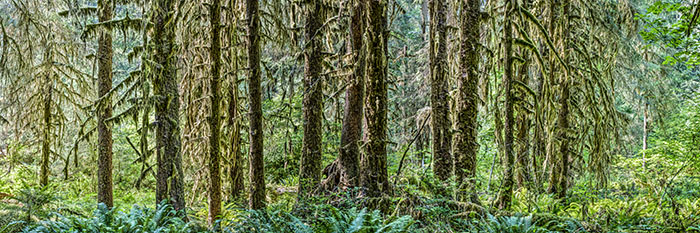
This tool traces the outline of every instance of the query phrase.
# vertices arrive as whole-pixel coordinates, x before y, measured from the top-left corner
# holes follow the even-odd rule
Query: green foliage
[[[340,233],[388,233],[409,232],[415,221],[409,216],[404,216],[396,218],[384,218],[381,213],[377,210],[370,211],[365,208],[359,210],[355,207],[347,209],[339,209],[331,206],[321,205],[316,208],[304,218],[293,215],[288,212],[278,208],[272,207],[266,210],[252,210],[241,212],[241,215],[233,218],[234,222],[224,223],[231,225],[224,229],[228,232],[294,232],[303,233],[307,232]]]
[[[126,213],[112,209],[111,210],[102,204],[100,204],[95,212],[93,217],[89,218],[73,216],[64,216],[55,212],[56,220],[49,220],[43,221],[34,226],[26,228],[23,232],[35,232],[39,233],[60,232],[81,232],[130,233],[153,232],[202,232],[206,230],[192,222],[188,222],[178,217],[178,213],[169,206],[162,204],[155,210],[138,206],[134,206],[129,213]]]
[[[674,65],[678,63],[684,63],[688,66],[696,66],[700,65],[700,38],[697,33],[700,31],[700,25],[693,21],[693,17],[696,17],[698,6],[694,5],[689,1],[669,0],[658,0],[649,6],[646,13],[636,15],[636,19],[640,19],[645,23],[644,28],[646,29],[639,32],[644,40],[653,43],[659,43],[676,51],[672,56],[666,56],[664,64],[669,65]]]

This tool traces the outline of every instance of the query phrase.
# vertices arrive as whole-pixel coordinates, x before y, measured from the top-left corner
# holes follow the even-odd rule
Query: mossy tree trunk
[[[51,82],[50,77],[47,73],[46,77],[46,81],[44,89],[43,112],[42,114],[44,126],[43,131],[43,136],[41,150],[41,158],[40,177],[39,182],[41,186],[45,186],[49,184],[50,169],[49,162],[50,158],[51,122],[51,102],[53,89]]]
[[[100,33],[98,41],[98,49],[97,53],[98,63],[98,91],[99,99],[97,115],[98,147],[98,152],[99,156],[98,161],[98,203],[103,203],[108,207],[113,207],[112,168],[112,160],[113,154],[112,147],[113,143],[112,134],[112,124],[106,121],[112,117],[112,105],[111,96],[108,95],[112,88],[112,58],[113,54],[112,49],[112,30],[108,27]],[[98,0],[99,22],[105,22],[111,20],[113,12],[113,2],[109,0]]]
[[[516,124],[518,128],[517,139],[517,144],[518,148],[516,158],[516,173],[515,173],[517,185],[519,187],[532,187],[533,181],[533,177],[530,159],[530,128],[531,120],[527,105],[529,100],[528,93],[520,87],[515,94],[517,94],[516,99],[519,100]],[[520,50],[521,57],[524,61],[519,68],[517,76],[517,80],[524,85],[528,85],[530,78],[529,70],[531,62],[529,50],[524,48]],[[530,33],[529,21],[524,21],[521,24],[523,31]],[[530,11],[532,7],[532,0],[526,0],[522,7]]]
[[[154,20],[154,31],[153,42],[155,46],[155,52],[154,59],[157,64],[154,68],[154,84],[155,106],[157,161],[158,165],[156,191],[156,199],[157,205],[166,200],[177,210],[185,210],[182,161],[179,122],[179,110],[180,106],[179,99],[175,50],[175,21],[174,16],[175,6],[173,0],[156,0],[153,7],[155,11]]]
[[[265,207],[265,186],[263,156],[263,137],[262,114],[262,95],[261,80],[260,57],[260,38],[259,33],[260,27],[259,4],[258,0],[246,0],[247,33],[248,65],[248,87],[249,109],[249,134],[250,138],[249,149],[249,169],[250,193],[249,208],[254,209],[260,209]]]
[[[447,77],[447,49],[446,38],[447,34],[446,15],[446,1],[438,0],[430,0],[430,39],[429,43],[430,51],[429,57],[430,63],[431,87],[431,107],[432,111],[431,115],[432,135],[433,135],[432,142],[433,165],[434,173],[438,179],[445,181],[449,179],[452,174],[452,155],[450,154],[451,144],[451,140],[449,130],[450,125],[449,120],[449,107],[448,103],[449,95]]]
[[[365,75],[366,79],[367,96],[365,102],[366,120],[367,128],[365,145],[366,149],[362,161],[362,174],[361,181],[362,185],[366,190],[368,196],[373,197],[377,197],[390,192],[390,186],[388,181],[386,144],[387,138],[387,54],[387,31],[386,0],[363,0],[364,9],[366,9],[365,20],[366,30],[364,39],[366,59]]]
[[[303,96],[303,140],[300,170],[298,195],[301,201],[312,192],[314,188],[318,186],[321,178],[322,144],[323,131],[322,127],[323,117],[323,85],[324,81],[321,75],[322,69],[321,39],[322,33],[321,26],[323,22],[321,8],[323,3],[319,0],[307,0],[305,4],[306,23],[305,24],[305,36],[306,44],[304,48],[305,69],[304,76],[304,89],[306,92]]]
[[[220,162],[221,151],[220,150],[220,104],[221,100],[220,89],[220,69],[221,65],[220,54],[221,45],[220,44],[220,27],[221,11],[220,0],[212,0],[209,13],[210,19],[210,37],[211,41],[210,48],[210,58],[211,62],[210,73],[210,105],[209,128],[210,132],[209,141],[209,159],[208,163],[209,177],[208,203],[209,211],[208,221],[210,225],[214,225],[221,213],[221,193]]]
[[[479,76],[478,72],[479,58],[478,48],[479,44],[480,29],[479,12],[480,0],[461,0],[462,6],[460,32],[461,36],[460,41],[460,76],[457,80],[458,89],[457,106],[457,116],[455,124],[454,145],[454,171],[456,178],[457,186],[456,199],[460,201],[465,201],[478,202],[478,198],[475,191],[476,167],[477,154],[479,146],[477,142],[478,128],[477,116],[478,112],[478,88]]]
[[[514,181],[513,179],[514,157],[513,144],[514,134],[513,136],[514,123],[513,110],[514,112],[513,101],[514,101],[512,88],[513,78],[513,54],[512,41],[513,37],[512,32],[512,15],[514,7],[513,0],[505,0],[504,39],[504,77],[505,107],[504,112],[505,116],[504,127],[504,149],[502,187],[498,195],[497,207],[502,210],[510,208],[512,197]]]
[[[361,3],[357,0],[353,2],[351,19],[350,20],[350,29],[348,49],[351,56],[353,67],[353,73],[347,77],[347,85],[345,95],[345,101],[344,116],[341,133],[341,145],[339,151],[340,177],[341,185],[345,185],[353,187],[358,185],[359,175],[360,142],[362,138],[363,98],[364,99],[364,68],[365,61],[362,55],[362,37],[364,28],[363,23],[363,12]]]

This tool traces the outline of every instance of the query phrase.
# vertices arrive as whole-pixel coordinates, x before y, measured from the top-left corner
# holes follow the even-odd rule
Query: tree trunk
[[[230,152],[229,150],[230,165],[229,176],[231,184],[230,189],[231,201],[239,201],[244,190],[243,160],[241,154],[240,125],[238,103],[239,97],[238,70],[239,66],[238,63],[239,59],[237,43],[237,37],[235,26],[230,32],[230,38],[234,41],[230,46],[235,47],[233,50],[234,55],[233,62],[234,64],[229,91],[228,122],[231,134],[230,137]]]
[[[112,168],[112,144],[113,144],[111,123],[106,120],[112,117],[112,105],[111,96],[106,96],[112,88],[112,40],[111,29],[101,32],[98,41],[98,49],[97,53],[98,61],[98,90],[99,100],[97,113],[98,149],[99,156],[98,163],[98,203],[103,203],[108,207],[113,207]],[[99,22],[105,22],[112,19],[113,3],[107,0],[98,0]]]
[[[648,135],[648,121],[649,123],[648,114],[648,104],[645,99],[643,118],[643,136],[642,165],[643,171],[646,171],[646,161],[645,159],[646,155],[646,151],[648,147],[647,143]]]
[[[250,130],[249,128],[250,143],[249,152],[250,170],[249,174],[250,180],[250,193],[249,208],[254,209],[260,209],[265,207],[265,186],[263,156],[263,136],[262,113],[262,97],[260,59],[260,39],[259,32],[260,22],[258,0],[246,0],[247,33],[248,53],[248,78],[249,118]]]
[[[47,73],[46,80],[46,91],[44,96],[43,117],[44,124],[42,144],[41,154],[40,183],[41,186],[45,186],[48,185],[50,173],[50,166],[49,168],[50,158],[51,122],[51,111],[52,93],[53,91],[50,77]]]
[[[449,132],[449,115],[448,101],[449,97],[446,74],[447,70],[446,37],[446,18],[445,1],[437,0],[431,0],[430,7],[431,15],[430,20],[431,24],[430,29],[430,55],[431,93],[431,102],[432,116],[431,121],[433,138],[432,139],[433,167],[434,173],[438,179],[445,181],[449,179],[452,173],[452,157],[450,153],[451,143]]]
[[[570,113],[569,106],[571,79],[567,68],[563,66],[564,76],[560,79],[561,93],[558,102],[560,106],[557,118],[557,127],[555,132],[557,132],[557,138],[560,142],[559,146],[559,157],[553,161],[558,164],[553,169],[550,179],[550,192],[560,199],[565,198],[568,186],[568,181],[570,149],[570,140],[567,133],[569,130],[569,118]],[[557,45],[562,52],[562,58],[568,63],[568,45],[567,47],[569,28],[568,19],[569,5],[569,1],[555,1],[552,7],[552,12],[557,12],[561,10],[562,18],[556,18],[562,21],[558,23],[559,28],[554,27],[555,32],[554,35],[558,35],[559,41]]]
[[[154,7],[155,13],[154,35],[153,40],[156,50],[154,58],[158,65],[154,67],[154,94],[156,98],[155,108],[156,116],[157,159],[158,167],[157,176],[156,199],[157,205],[166,199],[176,210],[185,211],[183,176],[179,122],[179,108],[180,108],[176,67],[176,56],[173,55],[175,50],[175,39],[174,4],[172,0],[157,0]]]
[[[527,93],[523,89],[518,89],[516,99],[518,99],[520,103],[518,106],[517,119],[516,125],[518,126],[517,144],[518,148],[516,159],[516,174],[515,174],[518,187],[531,187],[533,182],[530,163],[529,150],[530,152],[530,125],[531,121],[530,116],[527,110],[527,105],[529,98]],[[523,64],[519,67],[518,76],[518,81],[525,85],[528,85],[530,77],[529,70],[531,62],[530,57],[530,51],[526,49],[520,49],[521,55],[524,60]],[[529,11],[532,7],[532,0],[526,0],[523,7]],[[528,32],[530,30],[528,21],[523,21],[522,23],[523,31]]]
[[[387,122],[387,85],[386,81],[387,73],[387,57],[386,32],[387,28],[386,5],[386,0],[362,0],[366,11],[365,19],[366,31],[365,43],[366,65],[365,69],[367,94],[365,102],[367,132],[365,145],[366,149],[362,162],[362,174],[361,181],[362,185],[366,190],[368,196],[373,197],[377,197],[389,193],[390,189],[388,180],[386,144]]]
[[[549,142],[546,148],[546,156],[550,170],[549,177],[549,182],[548,193],[558,193],[558,182],[561,171],[561,163],[557,161],[560,159],[552,154],[552,149],[551,142]],[[549,15],[549,32],[553,40],[560,39],[556,30],[558,29],[557,25],[557,21],[560,17],[559,7],[560,3],[560,0],[554,0],[549,5],[550,14]],[[559,70],[555,56],[554,54],[559,52],[553,49],[549,49],[549,62],[550,66],[549,81],[552,85],[555,81],[555,77]],[[543,133],[549,134],[548,129]],[[549,138],[549,141],[553,139]]]
[[[478,111],[478,85],[479,77],[478,70],[479,60],[478,45],[480,33],[479,10],[480,4],[480,0],[461,0],[462,5],[460,35],[460,76],[457,80],[458,91],[457,108],[457,117],[454,138],[455,150],[454,171],[456,178],[457,186],[456,199],[460,201],[470,201],[475,203],[479,202],[475,190],[476,161],[479,144],[477,143],[478,127],[477,117]]]
[[[359,145],[361,140],[362,134],[363,102],[364,96],[364,68],[365,61],[362,55],[362,36],[364,28],[362,22],[363,13],[361,4],[357,1],[354,1],[352,9],[352,16],[350,20],[350,36],[349,51],[351,55],[353,67],[353,74],[348,77],[347,81],[348,85],[346,89],[345,98],[344,119],[342,125],[341,140],[341,144],[339,156],[341,185],[352,187],[356,186],[358,182],[360,150]]]
[[[210,97],[211,109],[210,107],[209,128],[210,132],[209,141],[209,164],[208,162],[209,176],[208,204],[209,210],[209,224],[214,225],[221,213],[221,190],[220,167],[220,104],[221,99],[220,92],[220,68],[221,64],[220,57],[220,12],[221,14],[220,0],[212,0],[210,7],[210,23],[211,31],[210,59],[211,64]]]
[[[498,196],[498,200],[497,204],[498,208],[502,210],[510,208],[513,190],[513,172],[514,164],[513,139],[514,115],[512,83],[513,82],[512,45],[513,35],[512,37],[511,15],[513,12],[513,5],[512,0],[503,0],[506,1],[504,27],[504,63],[505,69],[504,67],[505,107],[504,137],[503,182],[501,190]]]
[[[321,76],[322,66],[321,42],[320,40],[322,33],[320,29],[323,22],[321,15],[321,9],[322,3],[318,0],[307,0],[305,7],[306,16],[305,31],[305,35],[306,45],[304,50],[305,66],[304,89],[306,92],[303,97],[303,126],[304,130],[298,193],[300,201],[308,196],[319,183],[321,176],[322,146],[322,142],[323,132],[322,128],[323,114],[323,77]]]

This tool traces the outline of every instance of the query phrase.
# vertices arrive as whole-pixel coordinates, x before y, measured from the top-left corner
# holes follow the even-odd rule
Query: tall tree
[[[211,104],[209,122],[209,128],[210,132],[209,141],[209,160],[208,165],[209,173],[209,188],[208,192],[209,210],[209,224],[214,225],[221,212],[221,190],[220,167],[220,103],[221,99],[220,92],[220,69],[221,65],[220,54],[221,45],[220,44],[220,27],[221,11],[220,0],[212,0],[210,7],[210,36],[211,42],[210,49],[211,71],[210,90],[210,100]]]
[[[259,33],[260,27],[259,4],[258,0],[246,0],[247,33],[248,53],[248,80],[249,116],[249,128],[250,144],[249,151],[250,171],[249,175],[250,179],[250,195],[249,208],[254,209],[262,209],[265,205],[265,186],[263,156],[263,138],[262,115],[262,95],[261,80],[260,57],[260,38]]]
[[[98,203],[103,203],[108,207],[113,207],[112,168],[112,160],[113,154],[112,147],[113,143],[111,123],[106,121],[112,117],[112,102],[109,93],[112,88],[112,31],[110,27],[106,27],[99,35],[97,56],[98,60],[98,91],[99,99],[97,115],[98,147],[99,154],[98,165]],[[112,20],[113,9],[114,3],[109,0],[98,0],[99,21],[104,22]]]
[[[229,23],[226,34],[231,42],[229,45],[230,51],[232,55],[233,65],[232,75],[229,79],[230,85],[229,89],[228,114],[228,125],[230,129],[229,165],[230,193],[231,200],[238,201],[245,188],[244,186],[243,161],[241,154],[240,120],[239,105],[239,85],[238,80],[239,58],[238,35],[237,31],[238,25],[238,17],[235,10],[237,7],[231,4],[229,8],[229,17],[234,17],[234,23]]]
[[[517,137],[517,144],[518,148],[516,156],[516,170],[515,175],[518,187],[532,187],[532,172],[529,154],[530,148],[530,122],[531,124],[530,114],[528,111],[528,93],[522,88],[518,88],[516,91],[516,98],[519,102],[517,110],[517,119],[516,124],[518,128]],[[530,77],[529,70],[531,62],[529,49],[521,48],[519,51],[523,62],[520,66],[517,73],[517,80],[523,85],[528,85]],[[529,33],[530,28],[529,21],[523,20],[521,22],[522,32]],[[532,0],[525,0],[522,7],[528,10],[532,8]]]
[[[455,123],[454,146],[454,172],[456,177],[457,187],[456,199],[462,201],[469,200],[473,202],[478,202],[478,198],[475,193],[476,163],[478,148],[477,138],[478,128],[477,116],[478,112],[478,88],[479,76],[478,72],[479,59],[478,46],[480,31],[479,11],[480,4],[480,0],[461,0],[462,8],[460,16],[461,20],[460,31],[461,36],[460,41],[460,76],[457,80],[458,91],[457,102],[457,117]]]
[[[447,45],[446,40],[447,32],[446,17],[447,13],[446,8],[447,1],[437,0],[430,0],[430,36],[429,43],[430,51],[429,56],[430,64],[431,86],[431,107],[432,111],[431,115],[432,135],[433,167],[436,177],[441,180],[448,180],[452,174],[452,155],[450,154],[451,140],[449,130],[450,125],[449,120],[449,107],[448,102],[449,96],[447,74]]]
[[[569,153],[570,141],[567,134],[569,130],[569,112],[570,84],[571,80],[568,73],[568,68],[566,67],[568,35],[569,30],[568,25],[568,17],[569,1],[555,0],[550,7],[550,32],[556,39],[555,49],[552,53],[561,53],[565,64],[557,65],[558,61],[550,58],[550,65],[553,71],[549,75],[553,82],[557,74],[560,75],[558,81],[560,88],[560,95],[558,100],[559,108],[557,115],[557,124],[555,129],[556,137],[559,141],[559,150],[557,154],[552,156],[551,163],[551,171],[549,181],[549,192],[554,194],[558,198],[563,198],[566,193],[568,179],[569,161]],[[557,71],[563,71],[563,74],[555,73]]]
[[[157,64],[154,68],[154,82],[155,107],[157,160],[158,166],[157,176],[156,197],[157,205],[166,199],[177,210],[185,210],[183,177],[179,121],[179,110],[180,106],[178,89],[176,61],[175,27],[174,16],[175,6],[173,0],[156,0],[153,7],[154,11],[154,29],[153,43],[155,47],[154,59]]]
[[[514,9],[515,0],[505,0],[504,31],[503,43],[504,45],[504,77],[505,107],[504,112],[505,116],[504,129],[504,143],[503,174],[503,182],[501,190],[498,195],[497,206],[500,209],[508,209],[511,203],[514,183],[513,178],[514,157],[513,144],[514,115],[512,83],[513,83],[513,53],[512,42],[513,38],[512,31],[512,19],[511,15]]]
[[[307,0],[305,7],[306,18],[305,29],[305,35],[306,45],[304,49],[305,66],[304,89],[306,92],[303,96],[303,124],[304,132],[299,181],[299,197],[302,198],[307,195],[319,184],[321,176],[322,146],[323,96],[323,85],[324,81],[321,75],[322,67],[321,40],[321,24],[323,23],[321,10],[322,2],[319,0]]]
[[[559,46],[562,51],[562,56],[565,62],[563,66],[564,75],[560,77],[561,94],[559,100],[560,110],[559,108],[557,123],[557,137],[560,141],[559,153],[560,157],[558,160],[560,164],[559,179],[555,181],[556,189],[555,196],[559,198],[563,198],[565,197],[568,185],[568,181],[570,149],[570,140],[568,134],[570,124],[569,119],[570,112],[569,107],[570,103],[569,102],[571,90],[570,89],[572,79],[569,76],[567,49],[568,50],[569,23],[568,16],[570,4],[569,0],[563,0],[561,6],[562,16],[560,26],[560,41]]]
[[[363,14],[362,5],[358,0],[354,0],[352,8],[352,15],[350,19],[350,28],[348,48],[353,66],[353,73],[347,77],[347,85],[345,95],[345,103],[344,114],[341,133],[341,142],[339,152],[340,176],[341,184],[348,185],[352,187],[357,185],[359,181],[359,162],[360,154],[359,143],[362,138],[363,101],[364,97],[364,67],[365,61],[361,54],[363,29]]]
[[[366,136],[366,150],[363,156],[362,163],[362,173],[361,182],[369,197],[377,197],[387,193],[390,191],[387,168],[386,136],[387,132],[387,55],[387,31],[386,0],[362,0],[365,11],[365,24],[366,28],[364,41],[365,45],[366,62],[365,71],[367,96],[365,100],[366,120],[367,129]]]
[[[50,169],[49,163],[50,158],[51,122],[51,103],[53,88],[52,81],[49,73],[43,75],[46,75],[44,86],[44,93],[42,93],[43,99],[43,111],[42,115],[44,124],[43,135],[41,151],[42,157],[41,156],[40,179],[40,185],[44,186],[48,185],[49,181]],[[45,61],[48,61],[50,52],[46,51]]]

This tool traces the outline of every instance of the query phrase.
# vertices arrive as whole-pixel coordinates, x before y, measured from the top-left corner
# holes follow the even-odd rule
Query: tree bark
[[[446,2],[441,0],[431,0],[430,5],[431,16],[430,19],[431,24],[430,31],[430,55],[431,93],[431,104],[432,116],[431,121],[433,138],[432,139],[433,167],[434,173],[438,179],[445,181],[449,179],[452,174],[452,155],[450,154],[451,142],[449,130],[449,109],[448,104],[449,94],[446,73],[447,69],[446,38],[446,13],[445,6]]]
[[[322,142],[323,132],[322,128],[323,114],[323,85],[324,81],[321,75],[322,67],[321,41],[320,40],[322,34],[321,29],[322,20],[321,15],[321,9],[322,3],[318,0],[307,0],[305,7],[306,16],[305,31],[305,35],[306,45],[304,50],[305,66],[304,89],[306,92],[303,97],[303,126],[304,130],[300,171],[298,195],[301,201],[308,196],[319,183],[321,176],[322,146]]]
[[[44,124],[42,144],[41,154],[40,183],[41,186],[45,186],[49,184],[50,169],[49,162],[50,158],[51,122],[51,105],[52,93],[53,91],[50,77],[47,73],[46,77],[45,90],[44,96],[43,117]]]
[[[249,122],[250,126],[249,133],[250,140],[249,147],[249,152],[250,170],[249,174],[250,180],[250,193],[249,208],[254,209],[260,209],[265,207],[265,187],[263,153],[263,137],[262,114],[262,95],[261,80],[260,57],[260,41],[259,30],[260,26],[259,5],[258,0],[246,0],[247,33],[248,55],[248,95],[250,103],[249,106]]]
[[[362,162],[362,174],[361,181],[362,185],[366,190],[367,195],[371,197],[377,197],[389,193],[390,189],[388,178],[387,165],[386,140],[387,126],[387,85],[386,81],[387,75],[387,50],[386,39],[387,33],[386,0],[362,0],[366,11],[365,19],[366,31],[365,43],[366,65],[365,69],[367,94],[365,102],[367,132],[365,145],[366,149]]]
[[[513,104],[513,97],[512,84],[513,80],[512,43],[513,36],[512,35],[511,15],[513,11],[513,0],[503,0],[506,1],[505,5],[504,36],[504,67],[505,105],[504,139],[503,180],[502,187],[498,196],[497,207],[502,210],[510,208],[513,190],[513,170],[514,164],[513,139],[513,134],[514,120],[513,113],[514,109]]]
[[[454,153],[455,157],[454,164],[454,170],[457,184],[456,199],[460,201],[470,201],[476,203],[479,201],[475,191],[475,182],[477,154],[479,146],[477,142],[478,128],[477,116],[478,112],[478,88],[479,76],[478,71],[479,59],[478,46],[480,31],[479,11],[480,4],[480,0],[461,0],[462,7],[460,32],[461,36],[460,41],[460,76],[457,80],[458,91],[457,108],[457,118],[455,123],[454,146]]]
[[[565,198],[568,186],[568,181],[570,149],[570,140],[567,133],[569,130],[569,120],[568,118],[570,113],[569,106],[571,80],[569,76],[568,70],[565,66],[560,69],[564,71],[563,77],[559,81],[561,89],[561,93],[558,102],[560,106],[557,118],[556,136],[560,143],[558,158],[552,162],[556,164],[552,168],[552,174],[550,177],[550,187],[549,192],[554,194],[559,199]],[[562,17],[553,18],[561,21],[557,23],[553,21],[555,25],[550,27],[550,30],[554,31],[553,35],[558,36],[559,40],[557,44],[562,53],[562,58],[568,63],[568,42],[569,26],[568,22],[569,2],[565,0],[563,1],[554,1],[551,7],[554,16],[561,12]],[[551,66],[556,66],[553,61]]]
[[[530,124],[531,122],[530,115],[527,110],[528,96],[524,90],[518,89],[516,98],[519,100],[516,125],[518,126],[517,142],[518,148],[516,159],[516,179],[518,187],[532,187],[533,178],[529,154],[530,152]],[[520,49],[521,55],[524,61],[519,68],[518,74],[518,81],[525,85],[528,85],[530,77],[529,70],[531,62],[530,55],[530,51],[526,49]],[[532,7],[532,0],[526,0],[524,3],[523,8],[530,10]],[[528,20],[522,22],[523,31],[528,32],[530,29]]]
[[[112,134],[112,124],[106,121],[112,117],[112,105],[111,96],[106,96],[112,88],[112,33],[111,28],[106,28],[100,35],[98,41],[98,49],[97,53],[98,59],[98,92],[100,99],[98,105],[97,117],[98,145],[98,152],[99,156],[98,163],[98,203],[103,203],[108,207],[113,207],[112,171],[112,160],[113,154],[112,147],[113,143]],[[112,19],[113,5],[112,1],[106,0],[98,0],[99,22],[105,22]]]
[[[350,36],[349,51],[351,55],[353,67],[353,73],[348,77],[345,98],[344,119],[342,124],[340,154],[339,155],[341,184],[353,187],[358,184],[360,150],[358,145],[362,139],[362,126],[363,110],[364,88],[364,66],[365,62],[362,55],[362,36],[364,28],[362,22],[363,13],[361,4],[355,0],[352,9],[352,16],[350,20]]]
[[[172,0],[154,0],[155,19],[153,40],[156,50],[154,58],[158,65],[154,67],[154,94],[156,98],[155,106],[157,161],[158,165],[156,195],[156,201],[158,205],[165,200],[179,211],[184,211],[185,207],[181,148],[179,121],[179,110],[180,106],[178,89],[175,49],[175,39],[174,4]]]
[[[241,154],[240,122],[239,115],[239,109],[238,105],[239,101],[238,79],[239,59],[237,42],[238,38],[236,31],[236,26],[234,25],[229,30],[229,35],[232,41],[231,47],[235,47],[232,49],[234,66],[233,69],[233,74],[230,80],[228,114],[228,124],[230,128],[231,135],[230,136],[230,149],[229,153],[230,163],[229,177],[231,185],[230,186],[231,201],[238,201],[241,199],[241,195],[245,189],[244,183],[243,160]]]
[[[220,55],[220,17],[221,11],[220,0],[212,0],[210,7],[210,26],[211,38],[210,53],[211,66],[210,95],[210,100],[211,106],[210,110],[209,125],[210,134],[209,139],[209,160],[208,164],[209,174],[209,183],[208,198],[209,216],[208,220],[210,225],[214,225],[221,213],[221,189],[220,166],[220,103],[221,99],[220,92],[220,68],[221,64]]]

